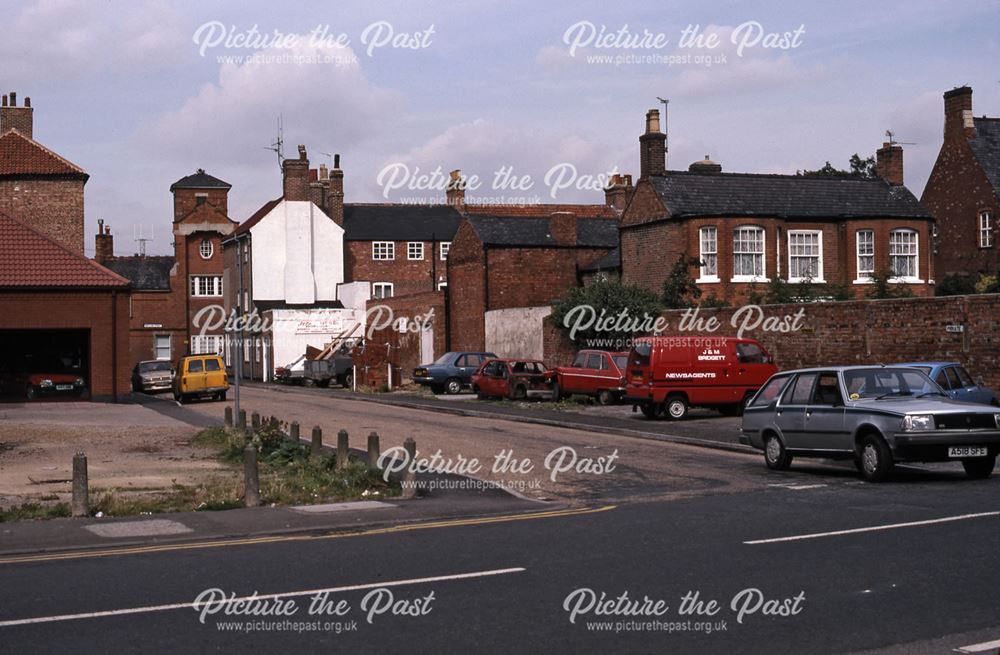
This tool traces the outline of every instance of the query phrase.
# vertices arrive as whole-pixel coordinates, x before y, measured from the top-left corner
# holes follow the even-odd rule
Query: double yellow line
[[[82,550],[52,553],[42,553],[0,558],[0,565],[24,563],[43,562],[168,552],[236,546],[303,541],[314,541],[399,533],[421,530],[481,525],[592,514],[613,510],[616,505],[607,505],[599,507],[557,510],[532,513],[514,514],[407,524],[349,532],[333,532],[319,535],[311,534],[266,536],[159,545]]]

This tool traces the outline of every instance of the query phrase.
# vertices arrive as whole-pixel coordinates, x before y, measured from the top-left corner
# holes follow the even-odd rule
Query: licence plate
[[[73,389],[73,385],[63,384],[65,385],[56,385],[56,389],[60,391],[68,391]]]
[[[948,456],[951,458],[987,457],[988,451],[987,447],[978,447],[965,446],[961,447],[949,447],[948,452]]]

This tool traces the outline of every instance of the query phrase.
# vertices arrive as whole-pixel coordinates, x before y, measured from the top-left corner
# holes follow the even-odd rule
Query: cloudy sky
[[[975,115],[1000,115],[1000,4],[995,1],[942,3],[922,0],[898,4],[844,1],[813,6],[803,3],[578,1],[561,9],[532,1],[423,2],[416,0],[316,3],[37,0],[8,3],[0,49],[0,89],[33,97],[36,139],[88,170],[87,232],[93,235],[98,217],[113,225],[119,255],[134,251],[133,234],[152,231],[151,253],[170,253],[171,182],[200,168],[231,183],[230,215],[243,221],[262,203],[281,194],[276,154],[268,150],[282,116],[286,155],[307,144],[313,165],[331,161],[325,153],[341,153],[348,203],[442,197],[417,175],[459,168],[481,182],[468,196],[538,199],[543,202],[601,202],[600,177],[610,171],[638,173],[638,141],[646,109],[658,107],[657,96],[669,99],[669,168],[682,168],[708,154],[728,171],[790,173],[830,162],[845,168],[851,153],[872,154],[890,128],[905,145],[906,183],[919,197],[942,140],[942,92],[965,83],[973,86]],[[701,42],[680,43],[685,29],[699,37]],[[496,188],[497,171],[506,171],[507,188]]]

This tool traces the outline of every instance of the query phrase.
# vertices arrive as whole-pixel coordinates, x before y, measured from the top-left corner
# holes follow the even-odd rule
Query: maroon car
[[[479,399],[502,397],[518,400],[536,397],[551,398],[552,388],[551,372],[542,361],[525,359],[497,359],[488,359],[471,378],[472,388]]]
[[[596,350],[580,350],[570,367],[558,367],[554,368],[555,382],[553,393],[554,400],[575,394],[595,396],[600,404],[607,405],[618,402],[624,394],[626,384],[625,373],[628,357],[628,352],[607,352]]]

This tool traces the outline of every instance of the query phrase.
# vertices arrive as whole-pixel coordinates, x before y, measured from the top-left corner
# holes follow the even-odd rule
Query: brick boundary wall
[[[759,328],[746,330],[742,335],[760,341],[775,358],[777,364],[782,370],[815,366],[891,363],[910,361],[960,361],[974,377],[982,376],[989,387],[1000,391],[1000,294],[931,298],[888,299],[805,304],[767,305],[760,307],[766,318],[792,316],[801,309],[805,312],[799,331],[786,333],[766,332]],[[549,318],[544,325],[545,360],[550,366],[569,364],[578,346]],[[737,331],[730,323],[738,308],[700,309],[698,316],[704,318],[715,317],[723,324],[717,331],[695,330],[682,332],[677,329],[683,310],[663,312],[669,324],[668,334],[734,336]],[[960,333],[946,331],[948,325],[961,325],[965,330]]]
[[[375,306],[384,305],[392,309],[396,319],[405,317],[407,321],[407,330],[401,334],[395,324],[374,332],[364,355],[357,357],[355,363],[359,366],[358,383],[378,387],[387,377],[386,362],[391,361],[395,371],[394,376],[402,376],[394,381],[394,385],[409,382],[414,368],[426,362],[420,361],[420,334],[412,330],[414,317],[424,317],[432,308],[434,313],[432,321],[435,358],[445,353],[446,329],[444,297],[444,292],[425,292],[383,299],[370,299],[366,305],[369,311]],[[368,376],[363,375],[361,368],[366,365],[370,367]]]

